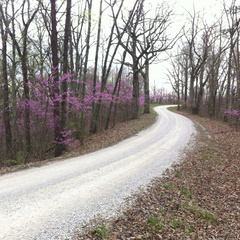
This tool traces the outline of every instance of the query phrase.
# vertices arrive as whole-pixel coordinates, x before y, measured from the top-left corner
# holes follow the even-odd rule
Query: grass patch
[[[150,115],[156,117],[157,115],[157,113],[154,109],[154,107],[161,106],[156,104],[151,104],[150,107]]]
[[[171,107],[166,108],[170,111],[177,111],[177,106],[173,106]]]
[[[108,230],[105,225],[101,225],[101,226],[96,227],[94,231],[95,235],[101,239],[107,238],[108,236],[109,231]]]
[[[160,207],[157,209],[159,213],[161,213],[164,217],[167,213],[167,212],[163,207]]]
[[[163,106],[160,104],[150,104],[150,108],[158,107],[159,106]]]
[[[160,222],[158,218],[154,216],[150,217],[147,219],[148,226],[149,225],[153,227],[157,226]]]
[[[174,188],[174,184],[172,182],[168,182],[164,184],[163,187],[168,190],[172,190]]]
[[[202,218],[209,222],[212,222],[217,220],[217,218],[211,213],[205,210],[200,212],[202,213],[201,214]]]
[[[175,175],[176,178],[180,178],[179,179],[183,177],[182,173],[178,172],[176,172]]]
[[[211,213],[209,211],[202,209],[197,206],[193,205],[191,205],[188,203],[184,203],[183,206],[184,209],[192,213],[200,218],[204,219],[205,220],[209,223],[213,222],[217,220],[216,216],[215,216]]]
[[[181,220],[177,219],[172,219],[171,222],[171,227],[175,229],[180,228],[183,226],[183,222]]]
[[[182,189],[181,192],[182,196],[183,194],[185,198],[188,199],[192,199],[192,194],[188,191],[190,190],[185,189]]]
[[[163,231],[164,229],[164,225],[156,216],[152,216],[147,219],[147,224],[157,233],[159,233]]]
[[[191,225],[188,225],[186,228],[186,232],[189,234],[191,234],[195,232],[195,228]]]

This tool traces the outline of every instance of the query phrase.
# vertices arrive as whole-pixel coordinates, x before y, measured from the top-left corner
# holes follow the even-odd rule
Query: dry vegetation
[[[136,200],[120,217],[113,219],[95,222],[95,227],[91,227],[87,228],[87,233],[76,236],[76,239],[118,239],[131,240],[135,239],[150,240],[167,239],[171,240],[190,239],[200,239],[235,240],[240,239],[240,150],[240,132],[220,122],[186,114],[185,115],[195,121],[199,133],[196,139],[196,148],[187,154],[185,159],[171,170],[166,172],[162,177],[155,179],[145,192],[135,196]]]

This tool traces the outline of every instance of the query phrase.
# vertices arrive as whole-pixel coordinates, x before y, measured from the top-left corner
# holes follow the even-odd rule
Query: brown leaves
[[[198,127],[199,133],[197,137],[196,148],[186,154],[186,159],[162,177],[154,180],[146,192],[141,193],[133,198],[136,199],[131,207],[119,218],[106,221],[109,232],[106,239],[152,239],[150,240],[167,239],[177,240],[184,239],[228,239],[226,240],[240,239],[240,133],[223,123],[212,120],[189,115],[188,117],[201,124],[204,128]],[[84,235],[78,237],[77,239],[84,239]],[[96,239],[93,234],[91,239]]]

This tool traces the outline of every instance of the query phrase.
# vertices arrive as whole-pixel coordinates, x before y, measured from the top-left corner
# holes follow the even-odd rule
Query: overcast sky
[[[155,13],[155,6],[165,1],[173,11],[173,15],[172,20],[173,21],[170,32],[174,37],[186,23],[187,15],[187,11],[193,13],[193,9],[195,8],[196,12],[200,12],[205,15],[208,21],[213,21],[221,14],[221,10],[223,5],[222,0],[145,0],[145,7],[152,10],[153,13]],[[170,91],[172,90],[171,86],[166,76],[167,70],[165,69],[170,67],[167,61],[159,63],[150,66],[150,88],[152,88],[156,83],[156,87],[159,88],[163,87]],[[136,0],[125,0],[124,3],[125,6],[129,5],[130,8]],[[109,29],[109,21],[103,21],[103,29]],[[92,12],[95,12],[97,19],[98,15],[98,9],[96,4]],[[166,59],[167,55],[161,53],[161,59]],[[98,0],[94,2],[99,4]],[[229,1],[231,0],[224,0]]]
[[[174,12],[174,21],[172,27],[177,32],[186,22],[187,15],[186,13],[187,11],[193,13],[193,9],[195,8],[196,12],[202,12],[207,20],[207,21],[212,22],[217,19],[217,17],[221,15],[221,10],[223,5],[222,0],[167,0],[168,4],[173,8]],[[161,63],[150,66],[150,86],[153,87],[155,83],[157,87],[164,87],[169,91],[171,90],[171,86],[166,76],[167,70],[165,69],[169,67],[168,62],[161,62]],[[147,1],[157,3],[157,2],[161,3],[163,1],[149,0],[145,0]],[[164,60],[164,54],[163,57]],[[230,0],[225,0],[228,1]]]

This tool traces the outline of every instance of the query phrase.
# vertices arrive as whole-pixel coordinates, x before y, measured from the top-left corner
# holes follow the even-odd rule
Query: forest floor
[[[107,239],[114,240],[118,239],[131,240],[135,239],[150,240],[185,240],[189,239],[193,240],[206,239],[229,240],[240,239],[240,132],[229,126],[221,122],[185,113],[180,113],[194,121],[198,132],[196,139],[196,147],[187,153],[183,160],[165,173],[162,177],[156,178],[147,189],[133,197],[129,206],[125,212],[119,217],[108,219],[99,219],[94,221],[91,226],[86,226],[85,232],[75,236],[79,240],[102,239]],[[127,122],[125,127],[128,128]]]

